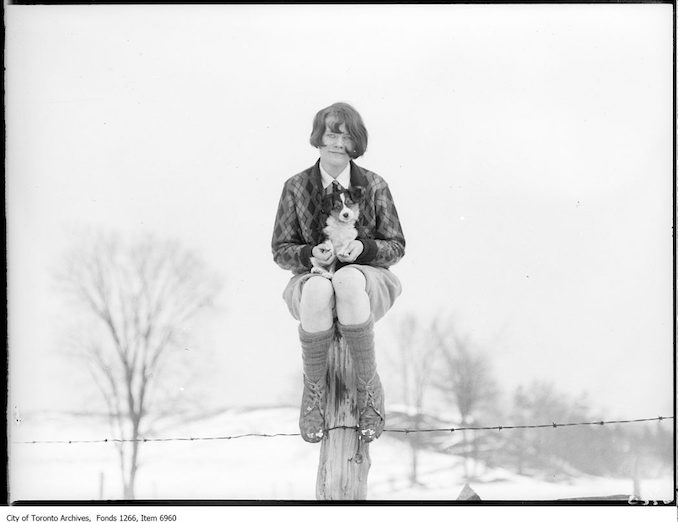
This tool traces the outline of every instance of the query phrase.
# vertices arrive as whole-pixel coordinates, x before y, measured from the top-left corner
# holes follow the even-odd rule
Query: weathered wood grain
[[[316,490],[316,500],[365,500],[367,496],[367,480],[371,462],[369,455],[369,445],[360,442],[356,428],[358,423],[356,380],[351,359],[344,340],[336,336],[331,346],[328,360],[326,422],[327,433],[321,444],[320,459],[317,477]]]

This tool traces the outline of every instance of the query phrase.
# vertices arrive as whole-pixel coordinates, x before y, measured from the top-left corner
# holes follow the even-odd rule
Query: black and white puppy
[[[322,199],[323,211],[327,216],[326,225],[323,229],[326,240],[318,246],[325,252],[332,252],[336,255],[343,254],[351,241],[355,240],[358,234],[356,223],[360,214],[359,206],[364,197],[364,188],[359,186],[348,189],[336,190]],[[336,260],[330,265],[323,268],[316,259],[312,257],[310,262],[314,265],[310,273],[319,274],[331,280],[335,270]]]

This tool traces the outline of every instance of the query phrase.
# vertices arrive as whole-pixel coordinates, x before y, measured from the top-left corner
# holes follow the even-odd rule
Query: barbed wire
[[[561,423],[555,422],[544,424],[521,425],[471,426],[413,429],[415,428],[385,428],[384,432],[409,434],[414,433],[451,433],[463,431],[498,431],[516,429],[529,429],[560,428],[564,427],[624,424],[667,420],[675,418],[672,416],[657,416],[659,417],[634,419]],[[245,434],[201,437],[144,438],[132,439],[110,438],[87,440],[49,440],[13,441],[13,444],[81,444],[116,443],[125,443],[138,442],[142,443],[157,442],[184,442],[230,440],[257,437],[264,438],[287,437],[299,437],[300,433],[243,433]],[[340,429],[358,430],[358,426],[336,426],[324,430],[327,432]]]
[[[443,432],[491,430],[527,429],[546,428],[554,428],[578,426],[593,425],[601,425],[633,423],[656,421],[661,421],[667,419],[673,419],[673,416],[660,416],[652,418],[646,418],[625,420],[597,421],[562,423],[553,422],[548,424],[518,425],[513,425],[505,426],[501,425],[493,426],[470,426],[451,428],[437,428],[412,430],[405,428],[396,428],[383,431],[388,431],[408,434],[414,432]]]

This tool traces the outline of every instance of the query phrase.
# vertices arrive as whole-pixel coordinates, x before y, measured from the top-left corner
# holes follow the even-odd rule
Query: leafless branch
[[[163,400],[172,402],[173,398],[155,393],[163,373],[163,362],[182,339],[189,324],[202,311],[210,307],[220,287],[199,258],[176,243],[147,237],[127,245],[114,235],[99,234],[74,249],[68,257],[59,276],[59,282],[76,307],[93,321],[92,335],[99,335],[95,342],[83,343],[82,350],[89,360],[88,370],[109,411],[109,418],[123,438],[138,439],[145,421],[173,409],[162,407]],[[139,465],[139,449],[136,443],[118,445],[118,451],[126,496],[133,495],[134,481]]]

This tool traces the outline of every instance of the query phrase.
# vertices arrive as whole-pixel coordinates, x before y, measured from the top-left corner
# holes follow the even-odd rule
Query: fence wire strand
[[[543,424],[522,425],[470,426],[416,429],[410,428],[385,428],[384,432],[409,434],[414,433],[451,433],[465,431],[498,431],[516,429],[532,429],[555,428],[582,426],[599,426],[657,421],[673,419],[673,416],[659,416],[652,418],[645,418],[635,419],[562,423],[554,422]],[[299,437],[300,433],[243,433],[245,434],[201,437],[146,438],[131,439],[111,438],[87,440],[49,440],[13,441],[14,444],[87,444],[110,443],[125,443],[138,442],[142,443],[155,442],[187,442],[229,440],[258,437],[263,438],[288,437]],[[341,429],[357,430],[358,426],[337,426],[326,429],[326,431]]]

